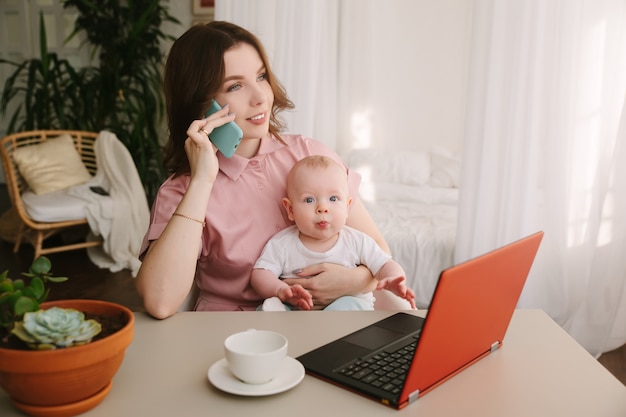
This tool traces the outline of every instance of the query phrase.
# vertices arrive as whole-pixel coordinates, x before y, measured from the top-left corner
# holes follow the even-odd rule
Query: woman
[[[230,22],[214,22],[192,27],[173,44],[166,65],[164,79],[169,131],[165,162],[172,175],[162,185],[152,207],[151,221],[141,251],[142,264],[136,284],[147,311],[157,319],[172,316],[182,304],[195,281],[200,291],[195,310],[255,310],[263,299],[250,286],[250,272],[265,243],[273,234],[291,224],[281,205],[288,171],[299,159],[312,154],[323,154],[341,162],[336,153],[321,143],[299,135],[279,135],[283,127],[277,116],[280,111],[294,107],[271,70],[260,40],[246,30]],[[337,265],[324,263],[304,268],[289,284],[298,283],[310,291],[316,304],[326,304],[339,296],[357,294],[371,290],[377,285],[370,271],[363,266],[349,269]],[[357,195],[360,178],[348,170],[351,194],[354,200],[347,224],[370,235],[389,253],[389,248]],[[243,138],[233,157],[229,159],[218,152],[207,137],[214,129],[233,120],[243,131]],[[214,98],[223,108],[210,116],[202,119]]]

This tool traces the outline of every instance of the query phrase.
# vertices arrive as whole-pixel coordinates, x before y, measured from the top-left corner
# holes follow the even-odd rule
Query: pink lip
[[[323,229],[327,228],[329,225],[329,223],[325,221],[321,221],[317,223],[317,227]]]
[[[267,119],[267,113],[261,113],[262,115],[262,117],[258,119],[253,119],[251,118],[245,119],[249,122],[256,125],[262,125],[266,123]],[[260,116],[259,115],[261,114],[257,114],[253,116],[252,117]]]

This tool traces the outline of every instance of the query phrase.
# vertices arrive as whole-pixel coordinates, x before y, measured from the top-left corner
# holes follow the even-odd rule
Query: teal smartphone
[[[216,128],[209,134],[209,138],[211,141],[225,157],[230,158],[233,156],[242,139],[243,133],[240,127],[235,122],[231,122]],[[214,100],[212,100],[211,104],[205,116],[205,118],[220,110],[221,106]]]

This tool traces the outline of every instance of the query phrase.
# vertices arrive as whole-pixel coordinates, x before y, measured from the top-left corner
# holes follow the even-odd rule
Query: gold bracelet
[[[206,221],[202,220],[199,220],[188,216],[178,212],[174,212],[173,215],[175,216],[179,216],[186,219],[196,222],[202,225],[203,227],[206,226]]]

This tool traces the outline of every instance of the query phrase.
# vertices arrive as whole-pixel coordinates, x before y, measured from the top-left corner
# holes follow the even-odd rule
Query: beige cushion
[[[22,147],[14,151],[13,158],[21,174],[33,192],[39,195],[64,189],[88,181],[91,177],[83,163],[70,135],[62,135],[56,138],[50,139],[36,145]]]

